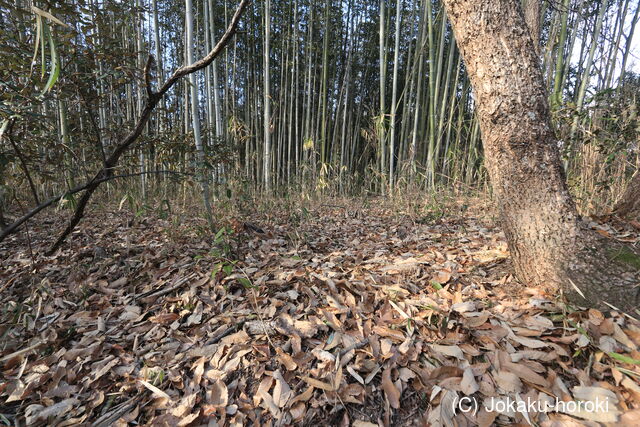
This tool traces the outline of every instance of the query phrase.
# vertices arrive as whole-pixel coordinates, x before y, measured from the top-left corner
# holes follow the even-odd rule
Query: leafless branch
[[[151,88],[150,70],[153,58],[149,56],[144,71],[148,97],[136,125],[117,145],[102,167],[89,182],[71,190],[74,193],[84,191],[67,226],[47,253],[50,254],[59,248],[80,221],[84,215],[86,207],[92,196],[101,183],[109,179],[120,158],[135,142],[142,133],[152,113],[162,96],[181,78],[204,68],[211,64],[216,57],[220,54],[236,32],[240,18],[250,0],[241,0],[225,32],[218,42],[207,55],[189,66],[182,66],[175,71],[160,88],[156,93]],[[65,195],[52,199],[33,209],[26,215],[7,227],[0,235],[0,241],[17,230],[24,222]]]

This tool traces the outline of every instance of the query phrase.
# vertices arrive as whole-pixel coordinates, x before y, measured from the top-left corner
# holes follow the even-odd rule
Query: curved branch
[[[16,231],[20,226],[43,210],[55,203],[68,196],[86,190],[93,182],[90,182],[75,187],[55,197],[51,198],[32,209],[13,223],[7,226],[0,234],[0,241]],[[193,174],[184,172],[168,170],[158,170],[156,171],[149,171],[117,175],[113,175],[106,177],[94,182],[93,184],[100,184],[104,182],[116,179],[125,178],[147,174],[158,174],[162,173],[179,175],[194,176]]]
[[[244,10],[249,3],[249,0],[242,0],[238,6],[227,29],[216,45],[213,48],[206,56],[188,66],[182,66],[175,71],[162,86],[158,91],[158,95],[162,95],[168,91],[180,78],[204,68],[211,64],[228,43],[236,31],[239,20]]]
[[[106,160],[104,165],[89,182],[71,190],[76,193],[84,190],[85,192],[80,199],[72,217],[67,226],[47,253],[50,254],[59,248],[83,217],[86,207],[92,196],[102,182],[109,179],[113,170],[123,153],[127,151],[142,133],[147,122],[162,96],[182,77],[202,69],[209,65],[220,54],[236,32],[241,15],[248,4],[250,0],[241,0],[226,31],[218,42],[207,55],[189,66],[183,66],[177,69],[167,80],[156,93],[150,90],[150,82],[146,77],[148,97],[136,125],[120,142]],[[61,198],[56,198],[52,202],[37,207],[32,210],[33,214],[29,214],[10,225],[0,234],[0,241],[17,230],[19,226],[39,212]],[[146,75],[150,67],[152,59],[148,59],[145,74]]]
[[[6,136],[13,148],[21,164],[23,171],[28,182],[36,205],[40,203],[37,191],[28,168],[26,160],[22,152],[19,147],[14,140],[12,135],[13,131],[14,119],[10,119],[8,128],[6,134]]]

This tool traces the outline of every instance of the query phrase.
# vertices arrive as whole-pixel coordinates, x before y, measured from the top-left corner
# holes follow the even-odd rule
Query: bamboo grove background
[[[206,196],[211,190],[213,199],[234,191],[320,191],[331,194],[391,193],[412,188],[431,190],[441,187],[472,188],[485,184],[480,133],[469,82],[440,1],[434,0],[287,0],[252,1],[231,46],[210,67],[180,82],[161,102],[141,139],[120,164],[118,174],[140,173],[125,186],[106,186],[107,195],[145,200],[157,193],[166,199],[186,192],[194,174],[201,174]],[[178,67],[206,54],[224,30],[237,4],[226,0],[137,0],[128,2],[88,0],[48,1],[0,0],[0,118],[13,118],[0,143],[0,192],[4,209],[33,204],[89,179],[119,139],[133,124],[142,107],[144,95],[143,70],[148,54],[155,55],[155,80],[160,81]],[[640,12],[638,0],[557,0],[543,3],[527,0],[523,8],[538,22],[539,54],[571,187],[585,211],[602,211],[617,197],[638,165],[638,96],[640,77],[631,70],[638,60],[633,41]],[[61,23],[35,16],[31,5],[49,13]],[[47,88],[47,81],[56,72],[56,84]]]

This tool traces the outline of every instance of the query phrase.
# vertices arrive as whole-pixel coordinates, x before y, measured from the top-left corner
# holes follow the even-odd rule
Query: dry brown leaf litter
[[[640,324],[623,316],[595,311],[569,311],[551,296],[517,285],[509,274],[506,244],[497,229],[469,216],[421,224],[378,208],[354,211],[327,207],[261,224],[267,234],[256,233],[254,227],[238,227],[229,254],[241,260],[229,275],[219,269],[220,259],[211,255],[211,243],[195,234],[196,220],[180,226],[167,221],[147,219],[130,224],[124,214],[100,214],[85,223],[69,247],[50,259],[38,254],[55,224],[30,230],[32,255],[24,241],[13,240],[0,247],[3,267],[0,276],[3,302],[0,393],[2,420],[31,425],[281,425],[304,424],[367,426],[378,425],[488,426],[493,425],[587,426],[603,424],[636,426],[640,421],[640,333]],[[555,401],[607,399],[611,404],[607,413],[512,412],[454,411],[457,401],[468,396],[481,403],[504,400]],[[627,241],[638,241],[635,233],[601,224],[598,229]]]

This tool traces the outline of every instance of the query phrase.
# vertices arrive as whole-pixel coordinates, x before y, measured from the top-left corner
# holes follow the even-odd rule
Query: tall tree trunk
[[[605,308],[609,304],[628,312],[634,311],[640,301],[639,289],[640,257],[634,250],[614,241],[609,241],[589,230],[578,214],[567,187],[553,130],[538,57],[535,52],[518,0],[444,0],[452,27],[469,74],[477,103],[477,112],[481,128],[486,164],[498,203],[502,222],[518,278],[528,285],[547,286],[554,290],[563,292],[572,303]]]
[[[426,24],[428,10],[423,1],[422,4],[422,14],[419,23],[419,35],[417,40],[416,55],[415,61],[418,61],[418,69],[417,84],[413,122],[411,145],[409,151],[410,177],[413,179],[416,172],[416,160],[418,145],[418,133],[420,116],[422,112],[420,108],[421,107],[423,74],[424,53],[424,49],[427,39],[425,28]]]
[[[434,175],[435,137],[435,118],[436,86],[437,65],[436,54],[436,35],[434,27],[434,21],[431,1],[427,1],[427,9],[428,11],[427,22],[429,49],[429,58],[428,77],[429,81],[428,98],[428,118],[427,122],[428,130],[428,142],[425,155],[426,160],[427,184],[429,188],[433,187],[435,179]]]
[[[606,10],[608,6],[609,0],[604,0],[600,6],[600,9],[597,17],[594,31],[592,36],[592,40],[583,74],[577,94],[576,103],[576,108],[579,113],[582,110],[586,93],[590,80],[590,75],[601,31]],[[579,121],[579,116],[576,114],[573,120],[570,134],[572,139],[577,129]]]
[[[569,12],[570,0],[564,0],[562,6],[561,25],[558,44],[556,50],[556,54],[553,89],[551,96],[551,104],[553,108],[558,108],[562,102],[563,76],[565,61],[570,61],[569,55],[565,55],[565,48],[567,37],[567,25]]]
[[[321,95],[321,124],[320,151],[321,173],[325,171],[324,165],[328,162],[328,139],[327,130],[328,122],[327,112],[328,90],[328,67],[329,69],[328,58],[329,40],[330,36],[329,31],[329,16],[330,4],[329,0],[325,0],[324,23],[323,45],[322,64]]]
[[[600,89],[610,88],[616,66],[616,61],[621,41],[622,34],[624,33],[624,23],[625,23],[630,1],[624,1],[624,6],[620,5],[618,8],[615,31],[612,33],[616,35],[615,43],[611,43],[608,59],[604,64],[605,69],[605,73],[604,77],[601,81],[602,85]]]
[[[135,27],[134,29],[136,41],[137,64],[137,68],[141,70],[143,69],[145,60],[143,50],[143,34],[144,30],[142,20],[143,15],[142,8],[142,3],[140,0],[136,0],[136,7],[134,23]],[[145,154],[144,147],[139,147],[139,166],[141,190],[141,194],[142,200],[146,202],[147,196],[146,190],[147,190],[146,158]],[[142,85],[137,85],[136,113],[135,116],[139,116],[144,108],[144,89]]]
[[[377,125],[379,144],[378,157],[379,165],[379,170],[382,176],[386,173],[385,164],[385,120],[386,114],[385,97],[387,61],[386,52],[385,18],[385,0],[380,0],[379,21],[379,65],[380,69],[379,80],[380,85],[379,102],[380,111],[379,122]],[[382,186],[384,192],[384,183]]]
[[[210,146],[214,146],[214,131],[215,125],[213,99],[211,76],[210,70],[206,69],[204,75],[205,88],[206,112],[205,116],[207,127],[207,140]],[[209,2],[203,2],[204,18],[204,32],[205,50],[210,50],[210,40],[213,36],[209,30],[212,25],[212,21]]]
[[[154,30],[153,34],[154,38],[155,55],[157,78],[158,81],[164,81],[162,50],[159,24],[157,6],[156,0],[152,0],[152,13],[154,26]],[[157,114],[158,126],[158,131],[162,132],[164,129],[165,102],[163,98],[160,100],[159,111]]]
[[[213,232],[214,227],[212,210],[210,198],[209,175],[206,171],[205,162],[205,155],[201,135],[199,112],[199,107],[198,86],[196,77],[196,73],[191,73],[189,77],[191,93],[191,112],[194,137],[196,146],[197,166],[197,175],[201,185],[205,210],[206,218],[211,229]],[[190,66],[193,62],[193,9],[192,0],[186,0],[185,6],[186,12],[186,25],[187,29],[186,34],[187,66]]]
[[[628,35],[626,36],[625,51],[624,49],[623,60],[621,66],[621,72],[619,78],[619,87],[623,84],[626,71],[626,67],[636,26],[638,21],[640,17],[640,2],[636,5],[636,9],[632,19],[631,26]]]
[[[389,191],[393,193],[394,177],[394,160],[397,117],[397,101],[398,79],[399,56],[400,44],[401,13],[402,9],[402,0],[397,0],[396,5],[395,37],[394,52],[394,56],[392,92],[392,98],[390,124],[390,129],[389,164]]]
[[[69,134],[66,110],[66,106],[64,101],[59,94],[57,98],[59,121],[59,133],[61,142],[64,146],[64,150],[68,153],[66,157],[68,162],[67,166],[68,180],[68,187],[75,187],[75,172],[73,153],[71,145],[71,140]]]
[[[270,48],[270,0],[266,0],[264,8],[264,34],[265,38],[264,43],[264,67],[263,71],[264,83],[264,103],[263,107],[264,111],[264,145],[263,168],[263,183],[266,191],[270,191],[271,187],[271,157],[270,122],[271,118],[270,109]]]
[[[531,38],[535,49],[537,54],[539,54],[540,44],[540,12],[541,14],[540,0],[524,0],[524,10],[525,20],[530,33]]]
[[[222,114],[222,109],[221,105],[219,84],[218,67],[218,62],[216,58],[211,65],[211,74],[212,80],[211,82],[213,94],[213,107],[215,119],[215,135],[218,140],[222,139],[224,134],[224,128]],[[210,31],[210,39],[211,41],[215,40],[215,20],[213,4],[211,0],[208,1],[210,26],[208,27]]]

